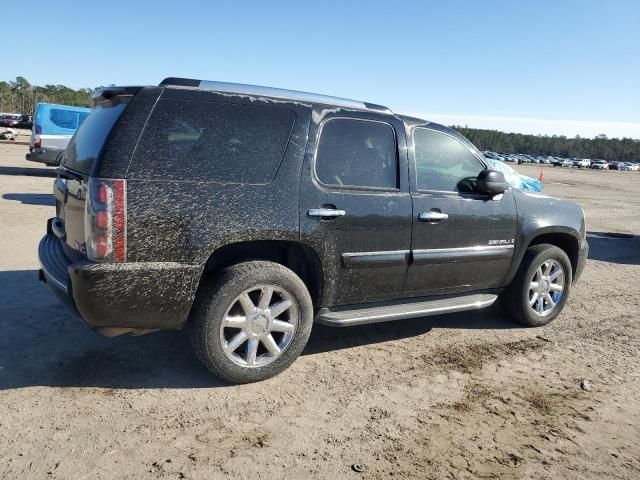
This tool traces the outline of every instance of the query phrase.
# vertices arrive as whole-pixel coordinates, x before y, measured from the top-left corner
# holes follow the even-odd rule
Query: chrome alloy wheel
[[[298,308],[293,296],[282,288],[271,285],[260,285],[244,291],[233,301],[227,310],[220,327],[220,340],[226,356],[235,363],[244,367],[261,367],[269,364],[277,359],[291,344],[298,324],[299,316]]]
[[[535,272],[530,282],[528,298],[529,306],[536,315],[541,316],[545,316],[549,314],[553,311],[564,295],[565,279],[565,273],[561,264],[555,260],[551,259],[544,262]]]

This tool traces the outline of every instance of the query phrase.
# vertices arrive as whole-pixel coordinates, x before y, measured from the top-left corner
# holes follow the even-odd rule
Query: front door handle
[[[423,221],[433,223],[448,219],[448,214],[440,212],[431,211],[429,212],[421,212],[418,217],[420,221]]]
[[[312,217],[329,218],[334,218],[343,216],[346,214],[345,210],[336,209],[328,208],[320,208],[316,209],[308,209],[308,215]]]

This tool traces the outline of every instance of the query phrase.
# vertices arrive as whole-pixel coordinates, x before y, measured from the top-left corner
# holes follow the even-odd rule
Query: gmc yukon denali
[[[216,375],[236,384],[266,379],[286,369],[302,353],[314,323],[340,327],[485,308],[498,300],[513,319],[528,326],[543,326],[559,315],[584,267],[588,249],[583,209],[576,203],[510,188],[500,172],[489,170],[482,154],[455,130],[425,120],[399,115],[379,105],[339,98],[264,87],[168,77],[157,86],[108,88],[94,94],[94,108],[65,150],[54,186],[56,211],[39,246],[40,276],[89,326],[106,335],[139,334],[161,329],[189,329],[196,356]]]

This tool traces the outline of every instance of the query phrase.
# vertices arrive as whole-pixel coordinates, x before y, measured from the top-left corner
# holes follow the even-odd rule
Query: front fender
[[[513,263],[505,279],[507,285],[512,281],[528,248],[540,237],[544,235],[555,235],[560,236],[567,241],[575,242],[576,253],[580,252],[586,242],[586,230],[584,212],[581,206],[574,202],[567,200],[559,199],[542,194],[514,190],[518,216],[518,228],[516,242],[516,250]]]

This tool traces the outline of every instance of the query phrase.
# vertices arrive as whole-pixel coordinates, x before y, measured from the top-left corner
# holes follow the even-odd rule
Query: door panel
[[[337,161],[346,166],[344,170],[316,165],[317,150],[322,154],[322,141],[318,149],[318,138],[322,136],[322,129],[330,120],[351,119],[381,123],[379,115],[333,109],[326,116],[321,109],[314,112],[314,121],[310,129],[309,142],[300,184],[300,217],[301,239],[318,253],[324,271],[323,306],[353,304],[401,297],[410,255],[412,202],[408,189],[408,172],[403,125],[391,116],[385,126],[394,126],[390,130],[393,147],[393,177],[397,176],[395,188],[380,188],[379,184],[389,178],[387,173],[379,175],[375,168],[389,168],[390,159],[371,152],[385,142],[358,142],[360,133],[356,132],[352,135],[346,131],[346,125],[333,124],[334,139],[324,151],[325,157],[335,156]],[[374,187],[358,186],[355,182],[367,183],[368,175],[362,172],[349,175],[357,167],[356,157],[367,157],[371,159],[370,173]],[[342,185],[327,185],[320,182],[315,172],[328,181],[334,180]],[[317,209],[326,209],[329,216],[318,216]],[[353,140],[354,146],[343,143],[346,137]]]
[[[430,295],[456,293],[500,287],[511,265],[514,252],[517,223],[516,207],[514,196],[511,190],[495,197],[475,192],[475,180],[478,174],[486,168],[482,155],[463,137],[445,126],[418,126],[411,131],[409,153],[413,208],[412,262],[409,267],[405,287],[409,295]]]
[[[324,287],[323,298],[326,305],[350,304],[391,298],[399,296],[406,276],[411,236],[411,200],[409,194],[381,195],[358,192],[332,192],[307,183],[303,197],[300,222],[302,236],[305,242],[311,245],[318,254],[324,269]],[[345,210],[344,216],[327,219],[309,216],[308,209],[322,206]]]
[[[414,216],[412,248],[413,261],[408,271],[406,289],[414,294],[435,294],[459,292],[499,287],[512,262],[516,232],[515,201],[512,192],[508,190],[499,201],[487,198],[465,197],[460,194],[414,194],[413,199]],[[417,218],[421,212],[437,211],[447,214],[448,218],[435,222],[421,221]]]

